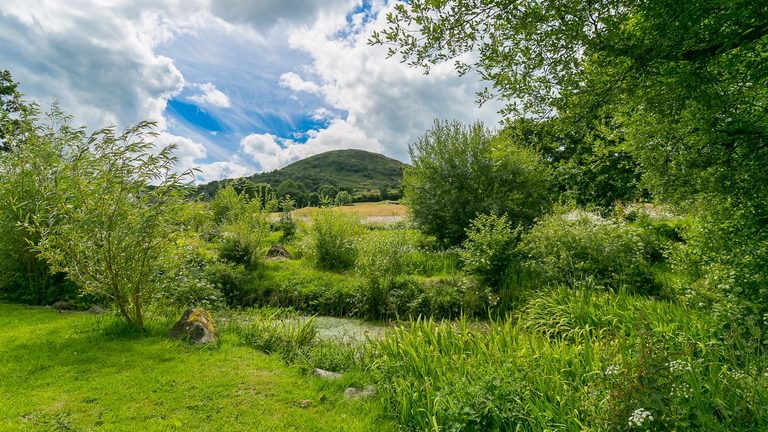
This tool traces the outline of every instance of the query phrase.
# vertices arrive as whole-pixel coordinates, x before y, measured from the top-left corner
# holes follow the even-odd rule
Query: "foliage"
[[[352,201],[352,198],[348,191],[341,191],[336,194],[334,201],[337,206],[342,206],[348,204]]]
[[[642,182],[643,170],[638,160],[626,149],[626,141],[612,112],[596,102],[574,102],[569,110],[556,117],[538,121],[528,118],[507,119],[501,135],[541,153],[551,169],[551,180],[555,189],[566,200],[585,207],[595,206],[606,209],[619,202],[633,202],[648,198],[649,194]]]
[[[433,127],[413,145],[408,146],[414,165],[406,169],[404,176],[405,197],[412,218],[417,227],[427,234],[433,235],[446,245],[459,245],[466,237],[465,231],[476,216],[493,212],[506,215],[514,225],[528,225],[547,208],[548,188],[546,168],[535,153],[512,142],[496,137],[480,123],[467,127],[458,122],[435,121]]]
[[[177,245],[172,254],[174,261],[167,266],[168,270],[159,280],[160,288],[153,295],[152,305],[162,310],[176,310],[199,306],[211,310],[221,309],[232,296],[231,292],[225,289],[230,287],[221,283],[221,277],[212,277],[215,271],[228,264],[219,262],[214,255],[205,249],[182,243]]]
[[[760,430],[768,420],[761,408],[768,397],[768,380],[762,375],[767,362],[763,351],[737,338],[732,346],[714,340],[705,314],[677,305],[620,294],[576,292],[566,289],[542,293],[532,300],[538,303],[517,319],[505,319],[476,324],[465,319],[452,322],[420,320],[398,328],[373,345],[373,355],[366,358],[389,410],[406,428],[413,430],[609,430]],[[734,356],[734,351],[742,353],[739,361]]]
[[[77,294],[77,286],[64,279],[64,274],[53,274],[47,262],[38,253],[37,248],[40,244],[40,233],[31,228],[36,218],[47,218],[49,213],[49,201],[48,190],[55,181],[55,176],[46,177],[40,174],[53,172],[64,158],[65,149],[68,143],[82,139],[82,131],[71,129],[67,118],[55,105],[44,121],[34,106],[23,105],[21,99],[7,102],[10,106],[2,109],[17,110],[13,113],[3,111],[0,127],[4,129],[2,138],[7,151],[0,151],[0,292],[8,299],[33,304],[49,304],[65,298],[72,300]]]
[[[608,139],[607,151],[624,150],[641,169],[643,183],[657,199],[694,206],[694,213],[707,221],[699,226],[719,240],[716,247],[727,257],[725,267],[716,252],[693,251],[701,260],[699,285],[711,285],[706,280],[760,280],[766,272],[737,263],[759,261],[766,239],[768,184],[766,175],[768,115],[763,102],[768,97],[766,58],[768,54],[768,38],[764,4],[746,1],[726,2],[579,2],[557,1],[516,5],[512,14],[504,1],[435,2],[419,0],[397,5],[395,12],[388,16],[389,28],[373,36],[372,43],[392,43],[391,56],[399,52],[410,64],[423,67],[458,59],[459,72],[474,69],[495,88],[482,93],[481,100],[498,95],[518,117],[563,118],[568,130],[606,125],[597,142],[581,132],[577,141],[593,148],[584,154],[596,154],[600,143]],[[765,302],[765,291],[756,298],[752,290],[740,286],[728,295],[737,295],[744,304]],[[750,236],[728,238],[735,224],[745,228]],[[579,173],[593,159],[575,160]],[[735,278],[723,277],[729,273],[739,274]]]
[[[358,255],[358,242],[362,232],[362,227],[357,216],[337,212],[330,209],[320,209],[315,215],[312,221],[310,238],[312,255],[319,269],[339,271],[349,269],[353,267]]]
[[[308,205],[308,198],[306,189],[303,183],[290,179],[288,179],[281,182],[277,187],[275,191],[276,196],[279,200],[292,199],[299,208]]]
[[[520,236],[520,228],[514,229],[505,215],[498,216],[493,213],[489,215],[481,215],[474,219],[467,231],[467,238],[459,252],[464,268],[468,273],[476,275],[486,284],[497,287],[503,278],[513,258],[515,248]]]
[[[294,202],[289,198],[285,198],[277,203],[281,213],[276,226],[277,230],[281,231],[282,241],[286,242],[292,240],[298,230],[298,225],[293,218],[292,213],[294,209]]]
[[[105,298],[112,302],[126,322],[139,328],[144,326],[143,308],[158,287],[158,277],[173,267],[173,260],[169,257],[175,237],[180,230],[179,223],[183,211],[184,177],[174,173],[173,145],[159,150],[148,140],[154,136],[151,123],[140,123],[118,135],[110,128],[98,131],[85,140],[66,143],[66,159],[56,166],[38,173],[40,179],[56,179],[45,191],[51,199],[47,213],[36,215],[35,223],[41,233],[40,252],[56,270],[64,271],[86,293]]]
[[[357,306],[365,310],[364,315],[371,317],[382,317],[387,315],[387,298],[396,278],[406,272],[407,263],[406,258],[413,250],[413,245],[405,232],[399,231],[385,231],[380,233],[368,234],[361,243],[360,250],[355,265],[357,272],[366,280],[366,287],[361,299],[357,300]]]
[[[568,213],[552,215],[541,220],[527,233],[522,237],[519,247],[524,266],[531,269],[538,276],[540,283],[561,284],[575,286],[582,285],[617,289],[622,287],[644,293],[655,293],[659,290],[651,272],[647,257],[647,251],[640,231],[623,223],[606,220],[596,215],[575,210]]]
[[[219,224],[219,253],[221,258],[232,263],[244,265],[251,269],[256,268],[264,257],[267,238],[270,232],[269,213],[270,207],[265,208],[262,204],[262,200],[258,196],[250,200],[246,197],[237,193],[232,186],[228,186],[219,191],[211,203],[214,215]]]

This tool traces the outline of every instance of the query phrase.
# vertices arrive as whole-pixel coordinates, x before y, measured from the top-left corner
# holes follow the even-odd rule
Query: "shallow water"
[[[325,339],[331,339],[356,342],[364,342],[367,338],[374,339],[379,339],[383,337],[388,327],[386,324],[379,322],[373,322],[356,319],[321,316],[317,316],[313,321],[318,331],[318,337]],[[303,317],[305,320],[309,317]]]

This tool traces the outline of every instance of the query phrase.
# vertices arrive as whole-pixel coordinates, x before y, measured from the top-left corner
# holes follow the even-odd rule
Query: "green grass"
[[[212,431],[242,430],[255,431],[391,431],[391,426],[380,419],[380,409],[377,401],[346,401],[341,395],[348,382],[329,383],[302,376],[294,369],[286,368],[278,357],[265,355],[241,345],[237,339],[225,332],[216,347],[196,348],[168,340],[164,335],[164,328],[150,328],[146,335],[132,335],[112,319],[77,313],[61,314],[49,309],[0,304],[0,424],[0,430],[59,431],[97,430],[102,431],[168,431],[179,430]],[[302,407],[302,401],[310,401],[308,407]]]

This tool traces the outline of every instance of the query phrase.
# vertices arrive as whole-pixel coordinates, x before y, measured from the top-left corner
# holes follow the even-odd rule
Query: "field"
[[[337,211],[347,214],[353,214],[358,216],[367,222],[396,222],[403,219],[407,213],[407,207],[401,204],[385,202],[375,202],[371,203],[356,203],[334,208]],[[304,218],[309,218],[316,209],[311,207],[294,210],[293,216]]]
[[[391,427],[378,419],[377,407],[373,402],[345,400],[342,395],[348,381],[330,383],[303,376],[294,368],[287,368],[278,357],[265,355],[241,344],[225,329],[218,346],[199,349],[171,341],[165,335],[165,327],[158,325],[149,329],[146,336],[128,333],[111,318],[78,313],[60,314],[48,308],[37,308],[0,304],[0,431],[78,431],[91,430],[114,431],[161,431],[184,430],[207,431],[387,431]]]

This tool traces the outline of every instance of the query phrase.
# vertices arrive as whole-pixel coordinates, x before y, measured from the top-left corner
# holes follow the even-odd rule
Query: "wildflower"
[[[671,389],[670,396],[675,397],[680,397],[686,399],[691,396],[691,391],[690,387],[687,383],[679,384],[673,384]]]
[[[620,369],[618,365],[611,365],[605,370],[604,375],[609,376],[614,375],[618,375],[620,371]]]
[[[642,427],[645,422],[650,422],[654,420],[653,416],[651,412],[642,408],[640,408],[635,410],[629,418],[628,424],[630,428],[635,427]]]
[[[675,360],[668,363],[667,362],[667,366],[671,373],[683,372],[688,371],[689,373],[692,369],[691,366],[688,362],[681,360]]]

